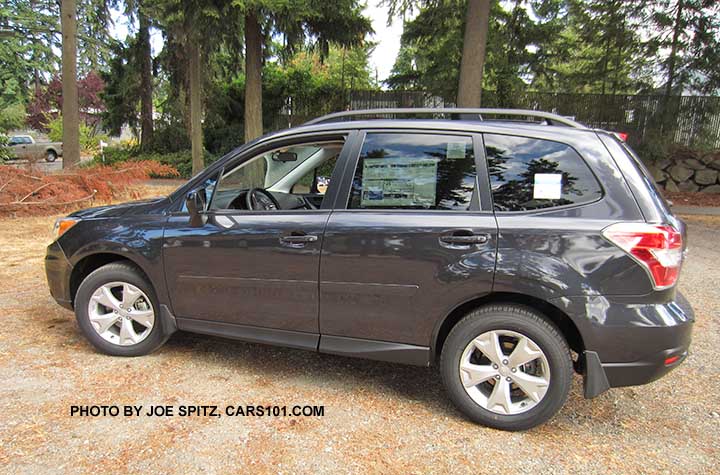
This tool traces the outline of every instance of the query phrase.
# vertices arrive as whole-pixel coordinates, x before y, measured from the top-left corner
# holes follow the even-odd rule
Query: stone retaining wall
[[[659,160],[647,165],[651,174],[660,187],[670,192],[691,192],[720,193],[720,153],[710,153],[693,158],[683,157]]]

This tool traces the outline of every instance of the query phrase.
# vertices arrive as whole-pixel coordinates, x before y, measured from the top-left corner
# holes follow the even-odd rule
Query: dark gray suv
[[[585,396],[591,399],[610,388],[652,382],[680,364],[687,355],[694,314],[676,288],[686,246],[685,225],[672,214],[636,155],[613,133],[591,129],[557,115],[533,111],[478,109],[409,110],[390,109],[339,113],[247,143],[207,168],[167,198],[87,209],[57,221],[57,240],[47,248],[46,269],[51,294],[60,304],[75,311],[80,328],[95,347],[110,355],[135,356],[152,352],[179,330],[343,355],[420,365],[438,364],[449,397],[472,421],[507,430],[523,430],[544,422],[561,408],[569,391],[573,370],[583,375]],[[412,114],[421,119],[397,119]]]

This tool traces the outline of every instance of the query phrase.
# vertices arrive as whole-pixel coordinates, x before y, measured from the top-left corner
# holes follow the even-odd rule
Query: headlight
[[[79,219],[70,217],[64,217],[56,220],[53,230],[53,239],[56,240],[61,236],[68,230],[80,221]]]

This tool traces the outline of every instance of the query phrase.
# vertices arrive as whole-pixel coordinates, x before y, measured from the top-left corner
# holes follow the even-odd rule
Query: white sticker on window
[[[403,157],[396,158],[368,159],[363,160],[363,168],[361,206],[366,207],[378,206],[387,207],[398,206],[431,207],[436,204],[437,160],[425,158]]]
[[[561,198],[562,192],[562,174],[545,174],[539,173],[534,175],[533,199],[545,199],[556,200]]]
[[[464,142],[448,142],[446,148],[446,159],[464,159],[466,156],[466,146],[467,142],[463,141]]]

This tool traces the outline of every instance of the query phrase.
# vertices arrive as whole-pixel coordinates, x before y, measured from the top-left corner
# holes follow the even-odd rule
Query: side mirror
[[[297,161],[298,157],[297,158],[297,153],[293,152],[289,152],[277,152],[272,155],[272,160],[280,162],[290,162]]]
[[[188,193],[185,202],[186,207],[190,216],[190,225],[193,227],[199,227],[205,224],[205,216],[204,214],[206,202],[204,190],[195,190]]]

